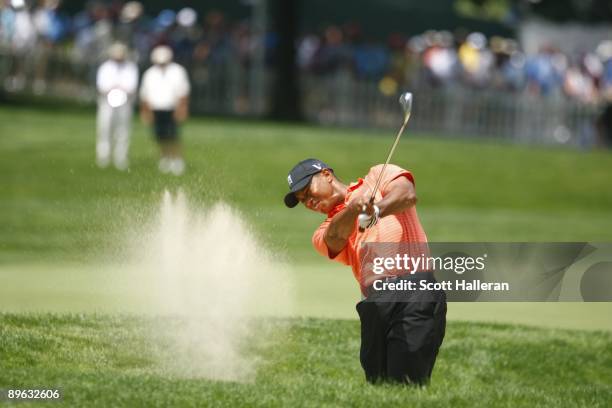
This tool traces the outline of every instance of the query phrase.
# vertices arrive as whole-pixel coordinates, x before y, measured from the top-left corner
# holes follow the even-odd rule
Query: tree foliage
[[[548,20],[560,22],[574,21],[589,22],[607,22],[612,23],[612,0],[455,0],[455,8],[457,12],[463,15],[475,18],[500,21],[507,21],[512,15],[521,19],[526,17],[537,16]]]

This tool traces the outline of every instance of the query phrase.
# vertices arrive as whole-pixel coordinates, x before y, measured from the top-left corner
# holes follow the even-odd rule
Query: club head
[[[413,98],[412,93],[408,92],[407,92],[400,94],[399,102],[404,114],[404,121],[407,121],[410,116],[411,111],[412,107],[412,102]]]

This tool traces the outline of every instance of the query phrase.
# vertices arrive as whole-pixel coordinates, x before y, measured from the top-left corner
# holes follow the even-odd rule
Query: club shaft
[[[379,175],[371,196],[370,199],[370,203],[373,203],[377,191],[387,166],[397,146],[406,126],[407,126],[410,116],[409,112],[406,116],[404,121],[400,129],[390,150],[386,160],[381,171]]]

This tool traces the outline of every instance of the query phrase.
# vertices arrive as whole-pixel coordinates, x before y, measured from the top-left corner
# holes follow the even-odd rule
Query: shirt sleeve
[[[394,180],[400,177],[406,177],[414,186],[415,184],[414,178],[411,172],[400,167],[392,164],[388,164],[383,175],[383,179],[381,181],[379,189],[382,195],[384,196],[384,193],[389,183]],[[382,170],[383,165],[378,165],[371,168],[366,178],[369,185],[374,186]]]
[[[329,225],[331,221],[331,218],[327,218],[315,231],[313,235],[312,240],[313,245],[317,251],[323,256],[327,258],[341,263],[346,265],[350,265],[348,257],[348,245],[340,252],[334,257],[330,256],[329,249],[324,239],[325,234]]]

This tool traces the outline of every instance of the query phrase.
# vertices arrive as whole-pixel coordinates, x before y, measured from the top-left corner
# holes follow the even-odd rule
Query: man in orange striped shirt
[[[364,260],[364,244],[391,243],[414,245],[415,252],[427,247],[427,238],[421,225],[415,208],[416,196],[413,177],[410,172],[390,163],[385,170],[373,203],[370,203],[370,196],[383,169],[383,165],[374,166],[362,180],[346,185],[336,177],[333,169],[317,159],[307,159],[294,166],[287,178],[290,190],[284,200],[287,207],[294,207],[300,202],[309,209],[327,215],[325,220],[314,233],[312,241],[317,251],[329,259],[351,266],[364,298],[357,306],[362,328],[360,360],[368,382],[389,380],[407,383],[424,384],[428,382],[445,332],[446,318],[446,299],[443,291],[409,294],[400,300],[381,300],[372,291],[374,281],[381,278],[388,281],[403,279],[423,279],[434,281],[432,272],[427,270],[411,271],[411,274],[387,277],[369,273],[371,268]],[[358,217],[364,211],[367,216]]]

